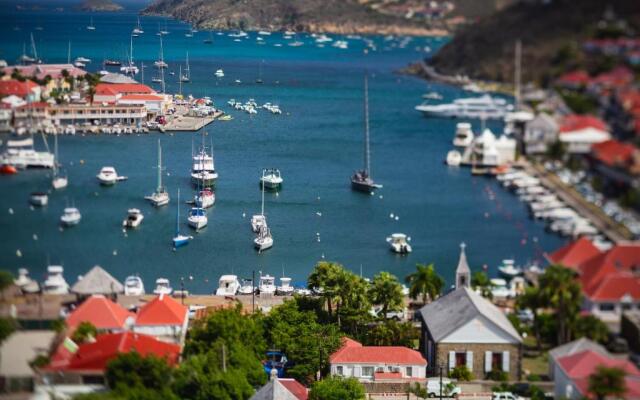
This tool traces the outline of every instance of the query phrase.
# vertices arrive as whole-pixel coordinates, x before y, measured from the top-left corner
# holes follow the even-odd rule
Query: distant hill
[[[80,4],[78,8],[83,11],[104,12],[111,12],[123,10],[122,6],[110,0],[85,0]]]
[[[277,30],[285,29],[314,32],[403,34],[416,35],[444,34],[444,30],[436,30],[423,23],[396,16],[386,14],[376,9],[376,5],[384,2],[379,0],[241,0],[158,0],[142,11],[146,14],[166,15],[189,22],[201,28],[216,29]]]
[[[513,79],[513,65],[515,41],[520,38],[523,44],[522,69],[523,79],[542,81],[548,79],[561,53],[571,48],[576,49],[580,42],[591,35],[607,9],[636,29],[640,26],[640,0],[521,0],[487,17],[479,19],[476,23],[465,27],[428,62],[432,66],[439,72],[450,75],[466,75],[473,78],[501,81],[509,81]]]

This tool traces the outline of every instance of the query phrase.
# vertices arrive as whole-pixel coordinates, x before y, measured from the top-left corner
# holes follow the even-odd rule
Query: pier
[[[197,131],[211,123],[217,118],[223,115],[224,113],[220,111],[217,111],[212,115],[204,117],[196,116],[183,115],[179,115],[174,118],[170,119],[163,127],[163,131]]]

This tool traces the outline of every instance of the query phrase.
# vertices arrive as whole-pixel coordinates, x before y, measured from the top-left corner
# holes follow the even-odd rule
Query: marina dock
[[[167,123],[163,128],[164,131],[197,131],[211,123],[217,118],[223,115],[224,113],[220,111],[216,111],[213,116],[199,117],[192,116],[186,115],[180,115],[174,118],[170,119]]]

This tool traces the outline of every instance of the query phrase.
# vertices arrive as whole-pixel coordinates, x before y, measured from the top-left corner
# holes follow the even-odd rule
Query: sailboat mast
[[[179,67],[179,92],[181,96],[182,94],[182,73],[181,64]]]
[[[58,133],[54,134],[54,165],[53,163],[54,176],[57,176],[58,158],[58,143],[57,134]]]
[[[262,185],[261,202],[261,215],[264,216],[264,207],[265,189],[265,184],[264,179],[265,175],[265,171],[263,168],[262,174],[261,187]]]
[[[368,93],[368,79],[365,74],[364,83],[364,89],[365,99],[364,103],[365,125],[365,146],[364,153],[365,167],[365,171],[369,177],[371,176],[370,161],[370,156],[369,133],[369,116]]]
[[[161,81],[161,91],[164,95],[165,91],[164,68],[163,49],[163,47],[162,36],[160,36],[160,59],[161,63],[160,67]]]
[[[140,67],[141,75],[141,83],[144,84],[144,64],[145,63],[141,62],[141,69]]]
[[[514,88],[515,106],[516,110],[520,110],[521,94],[521,58],[522,44],[520,39],[517,39],[515,46],[515,77]]]
[[[30,34],[32,50],[33,54],[33,58],[37,61],[36,62],[38,61],[37,51],[34,38],[33,35],[33,33]]]
[[[157,192],[161,192],[162,190],[162,158],[161,143],[159,139],[158,142],[158,164],[157,169],[158,167],[157,180]]]
[[[68,49],[67,60],[67,64],[71,64],[71,41],[68,41]]]
[[[180,190],[178,187],[177,200],[177,207],[176,226],[176,237],[179,233],[179,218],[180,212],[179,214],[180,206]]]

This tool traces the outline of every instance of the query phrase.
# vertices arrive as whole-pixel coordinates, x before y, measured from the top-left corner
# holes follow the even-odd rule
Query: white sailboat
[[[139,35],[144,33],[144,31],[143,31],[140,23],[140,19],[138,16],[137,22],[137,26],[133,29],[132,34],[135,35]]]
[[[135,75],[140,71],[137,67],[134,62],[133,51],[133,36],[131,36],[130,39],[130,46],[128,63],[127,64],[120,67],[120,71],[125,74],[128,75]]]
[[[266,219],[264,215],[264,185],[262,185],[262,207],[261,209],[262,223],[258,225],[257,230],[257,235],[254,241],[254,247],[260,252],[272,248],[274,241],[270,229],[267,224]],[[266,173],[266,170],[263,170],[263,179]],[[254,218],[252,218],[252,228],[253,226],[253,222]]]
[[[155,192],[149,196],[145,196],[145,199],[149,200],[154,206],[159,207],[168,204],[170,200],[169,194],[166,189],[162,184],[162,175],[163,171],[162,162],[162,152],[161,143],[158,139],[158,154],[157,177],[157,187]]]
[[[160,56],[159,60],[155,61],[154,64],[156,68],[161,68],[161,69],[169,67],[168,66],[168,64],[164,61],[163,52],[163,45],[162,36],[160,36]]]
[[[183,75],[181,72],[179,78],[180,82],[190,82],[190,73],[189,58],[189,54],[187,51],[186,56],[186,67]]]
[[[64,214],[60,218],[61,223],[65,226],[69,227],[77,225],[81,220],[81,214],[77,207],[68,207],[64,209]]]
[[[96,29],[93,23],[93,19],[91,16],[90,20],[90,24],[86,27],[87,30],[92,31],[96,30]]]
[[[368,79],[365,74],[364,85],[365,99],[364,103],[365,125],[364,162],[365,160],[364,169],[355,172],[351,179],[351,185],[354,190],[368,193],[372,193],[375,189],[382,188],[382,185],[376,184],[371,177],[370,157],[369,134],[369,120],[368,97]]]
[[[251,219],[251,228],[254,233],[258,233],[262,227],[267,227],[266,217],[264,213],[264,202],[265,194],[264,185],[261,189],[261,214],[253,215]]]
[[[53,172],[52,187],[57,190],[67,187],[68,183],[68,177],[60,174],[59,164],[58,147],[58,137],[57,133],[54,137],[54,155]]]
[[[181,247],[188,244],[193,237],[181,234],[179,229],[180,213],[179,214],[180,206],[180,191],[178,188],[177,199],[177,205],[176,224],[176,228],[175,235],[172,240],[174,248]]]

